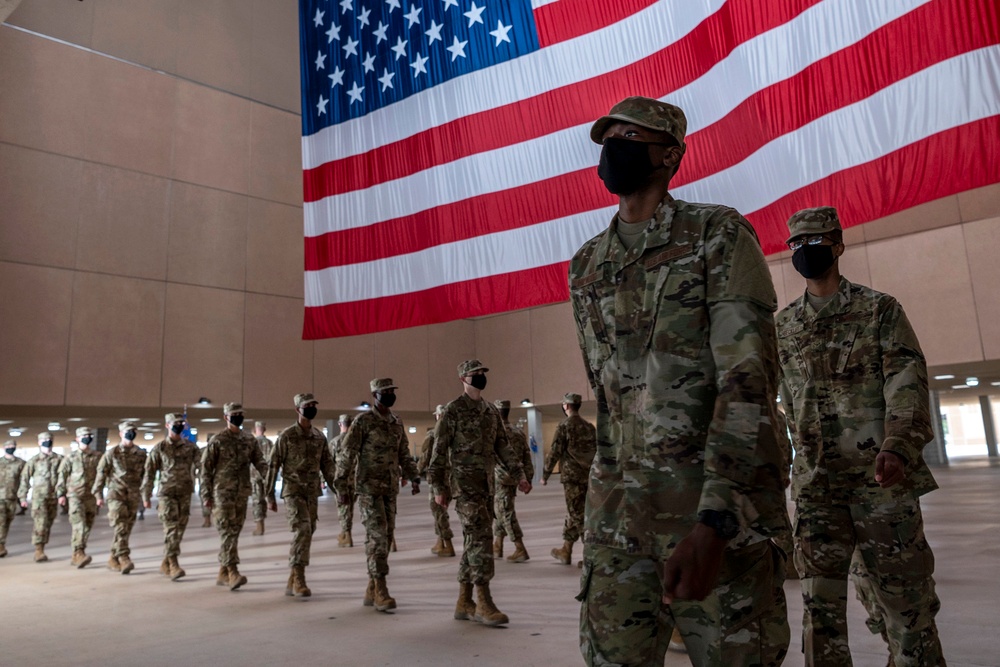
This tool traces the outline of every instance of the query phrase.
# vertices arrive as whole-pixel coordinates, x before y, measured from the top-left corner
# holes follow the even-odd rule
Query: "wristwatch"
[[[725,540],[729,540],[735,537],[739,533],[740,527],[736,515],[729,511],[703,510],[697,514],[698,522],[714,529],[719,537]]]

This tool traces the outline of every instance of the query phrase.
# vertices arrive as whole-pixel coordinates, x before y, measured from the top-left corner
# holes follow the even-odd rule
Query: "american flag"
[[[934,199],[1000,181],[1000,4],[993,0],[300,0],[305,241],[305,339],[345,336],[443,322],[567,300],[566,263],[584,242],[607,227],[616,205],[595,173],[601,147],[589,142],[588,127],[617,101],[632,94],[659,98],[683,107],[688,118],[687,153],[670,189],[677,199],[733,205],[752,221],[768,254],[784,249],[785,220],[800,207],[835,205],[846,226],[860,224]]]

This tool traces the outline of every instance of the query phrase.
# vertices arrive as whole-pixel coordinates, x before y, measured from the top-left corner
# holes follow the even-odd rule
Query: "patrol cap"
[[[582,403],[582,397],[580,394],[572,393],[565,393],[563,403],[571,405],[577,405]]]
[[[43,431],[45,432],[40,432],[37,437],[39,441],[42,441],[48,439],[52,439],[52,434],[47,431]]]
[[[618,122],[632,123],[656,131],[664,132],[676,139],[679,146],[684,147],[684,139],[686,135],[687,122],[683,111],[677,106],[652,98],[633,96],[624,99],[613,106],[608,114],[598,119],[591,128],[590,135],[593,142],[603,145],[603,135],[611,124]]]
[[[183,414],[167,413],[164,417],[164,422],[167,424],[171,424],[177,421],[184,421],[184,417]]]
[[[312,393],[300,393],[295,395],[294,400],[295,407],[299,408],[309,403],[318,402]]]
[[[375,378],[370,381],[370,391],[373,393],[383,390],[390,389],[396,389],[399,387],[394,384],[392,378]]]
[[[82,437],[88,435],[94,436],[93,430],[89,427],[83,426],[85,427],[80,427],[76,429],[75,434],[77,438]]]
[[[802,209],[792,215],[787,223],[790,235],[786,243],[799,236],[820,234],[842,230],[841,224],[836,209],[829,206]]]
[[[255,421],[254,426],[255,428],[259,428],[262,429],[266,428],[266,422],[262,421]]]
[[[440,417],[441,413],[442,415],[446,407],[445,406],[440,404],[436,406],[436,407],[433,414],[437,417]]]
[[[12,439],[8,439],[10,440],[5,441],[4,446],[6,448],[12,447],[16,447],[17,445],[16,441]]]
[[[494,401],[494,406],[499,409],[510,408],[511,404],[509,400],[502,399],[498,399]]]
[[[119,431],[124,432],[130,429],[137,429],[136,423],[132,421],[124,421],[119,424]]]
[[[243,413],[243,407],[241,403],[237,402],[228,402],[224,404],[224,415],[228,416],[229,415],[235,413]]]
[[[458,372],[459,378],[478,373],[486,373],[490,370],[482,364],[482,362],[477,359],[474,359],[465,361],[458,365]]]
[[[338,418],[338,423],[342,423],[344,424],[349,425],[353,422],[353,418],[350,414],[341,414]]]

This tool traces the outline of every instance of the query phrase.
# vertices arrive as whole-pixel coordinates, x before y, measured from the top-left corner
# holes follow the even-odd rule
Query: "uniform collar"
[[[838,290],[832,299],[817,312],[808,304],[808,293],[805,289],[799,303],[796,315],[800,320],[807,321],[832,316],[846,311],[850,307],[851,299],[852,284],[842,275],[840,279]]]
[[[599,265],[606,262],[621,267],[633,263],[645,254],[647,250],[665,245],[670,242],[671,223],[679,202],[668,195],[657,208],[646,232],[630,250],[626,249],[618,236],[617,229],[619,222],[619,213],[615,214],[609,226],[600,239],[597,246],[595,258]]]

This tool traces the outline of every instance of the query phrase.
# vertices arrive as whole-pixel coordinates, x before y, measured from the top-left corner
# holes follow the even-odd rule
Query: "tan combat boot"
[[[75,567],[78,565],[80,558],[80,552],[78,549],[73,551],[70,564]]]
[[[262,536],[265,532],[264,522],[265,521],[261,520],[256,521],[256,525],[255,529],[252,534],[254,536]]]
[[[311,591],[306,584],[304,573],[305,566],[301,565],[297,565],[292,567],[292,580],[294,597],[311,597]]]
[[[375,580],[375,586],[373,604],[376,611],[384,612],[396,608],[396,600],[390,596],[387,587],[385,577],[380,577]]]
[[[7,548],[6,550],[5,544],[0,544],[0,558],[1,558],[5,557],[8,553]]]
[[[135,565],[128,555],[119,556],[119,562],[121,566],[121,574],[126,575],[133,571],[135,567]]]
[[[211,527],[211,520],[210,516],[205,516],[203,522],[202,527],[205,528]]]
[[[170,566],[168,557],[164,557],[161,563],[159,570],[160,574],[165,576],[169,576],[170,572]]]
[[[363,602],[363,606],[369,607],[374,605],[375,587],[375,581],[373,578],[369,578],[368,584],[364,595]]]
[[[503,550],[504,536],[496,536],[493,543],[493,558],[503,558]]]
[[[288,596],[294,596],[294,571],[290,567],[288,579],[286,584],[285,595]]]
[[[455,557],[455,552],[451,539],[443,539],[442,542],[442,546],[440,550],[437,555],[440,557]]]
[[[455,610],[454,617],[457,620],[475,620],[476,604],[473,598],[473,583],[460,583],[460,590],[458,599]]]
[[[498,610],[492,599],[488,583],[477,585],[477,602],[475,613],[474,620],[488,626],[497,626],[509,623],[509,618]]]
[[[551,555],[558,561],[567,565],[571,564],[572,560],[572,553],[573,543],[564,541],[562,548],[556,548],[551,550]]]
[[[231,591],[235,591],[248,582],[247,578],[239,573],[237,565],[234,564],[229,566],[228,571],[228,585]]]
[[[92,557],[86,554],[84,549],[79,549],[79,559],[77,564],[77,568],[80,569],[84,568],[92,562]]]
[[[687,653],[683,638],[679,629],[675,626],[672,633],[668,646],[669,650],[685,653]]]
[[[120,572],[121,570],[121,565],[119,561],[118,557],[112,554],[109,558],[107,565],[108,569],[113,571]]]
[[[38,544],[35,547],[34,562],[39,563],[48,561],[48,558],[44,551],[44,545]]]
[[[530,559],[529,555],[525,548],[522,540],[519,539],[514,541],[516,549],[506,560],[513,563],[521,563]]]
[[[443,546],[443,542],[439,535],[436,540],[435,545],[431,549],[431,553],[436,555],[439,554]]]
[[[216,585],[219,586],[228,586],[229,578],[229,567],[222,564],[218,573]]]
[[[353,541],[351,533],[349,531],[345,531],[338,534],[338,548],[346,548],[353,547]]]
[[[186,575],[186,572],[180,567],[176,556],[174,556],[169,559],[168,567],[169,565],[169,576],[172,581],[177,581]]]

